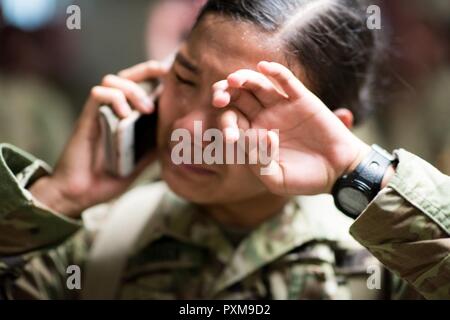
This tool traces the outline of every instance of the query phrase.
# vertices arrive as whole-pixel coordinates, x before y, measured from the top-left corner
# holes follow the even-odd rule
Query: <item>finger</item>
[[[123,70],[118,73],[119,76],[135,82],[140,82],[152,78],[157,78],[163,76],[168,72],[169,68],[168,66],[154,60],[149,60],[151,61],[144,62],[130,68]]]
[[[116,88],[122,91],[127,99],[135,109],[143,113],[150,113],[154,107],[152,99],[148,96],[144,89],[134,82],[130,80],[113,75],[108,75],[103,78],[102,85],[106,87]]]
[[[94,155],[92,159],[92,167],[96,173],[103,173],[106,169],[106,161],[112,159],[106,159],[106,157],[103,139],[95,139],[95,141],[91,145],[95,147],[92,150],[92,154]]]
[[[222,81],[217,82],[212,86],[213,94],[212,103],[214,107],[219,108],[223,108],[229,105],[232,100],[237,98],[240,92],[238,90],[230,88],[227,81],[226,80],[222,80]]]
[[[222,130],[224,134],[226,144],[227,143],[233,143],[239,140],[240,134],[240,130],[238,129],[246,130],[251,126],[245,116],[237,110],[229,109],[223,113],[220,117],[219,121],[219,125]]]
[[[264,108],[259,101],[252,93],[245,90],[241,90],[238,98],[233,100],[230,105],[236,108],[242,112],[245,116],[245,117],[251,121],[254,120],[259,113],[264,110]]]
[[[289,98],[294,100],[302,97],[307,91],[306,87],[302,83],[289,69],[282,65],[274,62],[267,62],[263,61],[258,64],[258,70],[265,75],[269,76],[275,80],[280,86],[282,90],[286,93]]]
[[[270,107],[283,100],[286,98],[282,93],[278,91],[274,85],[267,77],[260,73],[252,70],[247,70],[243,69],[235,72],[228,76],[227,80],[230,87],[235,88],[245,89],[250,91],[259,101],[264,107]]]
[[[91,97],[96,101],[98,105],[106,104],[111,106],[116,114],[121,118],[125,118],[131,114],[132,110],[128,103],[126,98],[124,94],[121,90],[115,88],[111,88],[99,86],[97,86],[92,89],[91,93]]]
[[[284,190],[284,176],[283,169],[280,163],[279,154],[279,135],[275,131],[269,130],[265,135],[259,134],[258,149],[259,147],[257,163],[253,165],[249,165],[252,171],[263,183],[270,191],[275,193],[279,190]],[[267,143],[265,147],[261,147],[261,140],[263,140]],[[270,155],[266,151],[270,149]],[[249,159],[253,156],[249,155]]]
[[[80,150],[82,150],[81,154],[86,155],[90,154],[95,155],[98,148],[100,130],[98,118],[98,106],[105,104],[110,105],[114,111],[119,117],[124,118],[128,116],[132,111],[123,93],[119,89],[97,86],[92,88],[90,96],[74,129],[74,133],[71,138],[69,145],[78,145]],[[98,159],[104,156],[102,154],[98,154],[92,158],[92,162],[88,164],[95,169],[98,162],[96,159]],[[68,148],[68,152],[71,153],[72,148]],[[74,154],[73,157],[78,157],[79,155]]]
[[[274,130],[269,130],[264,138],[267,144],[265,148],[260,148],[259,158],[258,164],[261,176],[278,175],[280,170],[279,161],[279,136]]]
[[[238,116],[237,116],[236,112],[231,110],[227,110],[223,115],[221,118],[221,123],[220,123],[223,129],[224,134],[226,143],[232,143],[238,140],[239,138]]]
[[[256,97],[250,92],[244,89],[240,89],[230,88],[227,80],[222,80],[213,85],[213,106],[219,108],[223,108],[227,106],[231,106],[236,108],[240,110],[249,120],[253,120],[259,112],[260,112],[264,109]]]

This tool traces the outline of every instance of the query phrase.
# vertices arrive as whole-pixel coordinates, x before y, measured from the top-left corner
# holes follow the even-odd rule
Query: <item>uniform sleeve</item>
[[[450,177],[444,175],[423,160],[403,150],[397,151],[399,162],[395,175],[391,180],[386,188],[382,190],[361,216],[352,225],[350,231],[354,238],[370,251],[389,269],[408,282],[422,295],[428,299],[450,299]]]
[[[44,208],[33,197],[26,188],[38,179],[49,174],[51,169],[43,162],[23,151],[11,145],[5,144],[0,144],[0,299],[69,299],[78,297],[83,268],[92,240],[92,234],[86,231],[81,221],[73,220]]]
[[[54,212],[50,212],[38,203],[26,188],[42,176],[49,174],[50,169],[46,164],[30,155],[15,147],[7,144],[0,144],[0,257],[22,254],[40,248],[60,243],[66,239],[81,227],[81,223]]]
[[[83,288],[83,279],[85,268],[85,264],[92,241],[91,235],[83,229],[68,238],[68,239],[54,247],[43,249],[20,255],[4,257],[0,258],[0,299],[11,300],[45,300],[50,299],[55,300],[68,300],[79,299]]]

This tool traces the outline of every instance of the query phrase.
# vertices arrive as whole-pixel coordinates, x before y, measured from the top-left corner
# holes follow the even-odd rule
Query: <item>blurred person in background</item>
[[[380,2],[387,22],[384,27],[388,40],[392,45],[383,72],[392,77],[386,86],[387,94],[385,99],[376,113],[378,126],[387,145],[391,146],[402,145],[434,164],[444,172],[450,173],[450,37],[450,2],[441,0],[425,1],[416,0],[412,1],[397,0]]]
[[[58,84],[62,78],[62,74],[68,70],[66,62],[70,60],[71,54],[63,33],[64,20],[59,19],[53,15],[56,3],[51,1],[2,0],[0,4],[0,139],[31,151],[50,163],[54,164],[69,136],[75,116],[67,97],[60,88]]]
[[[151,59],[162,61],[175,51],[183,40],[187,38],[199,12],[206,0],[157,0],[150,8],[147,26],[146,38],[147,56]]]

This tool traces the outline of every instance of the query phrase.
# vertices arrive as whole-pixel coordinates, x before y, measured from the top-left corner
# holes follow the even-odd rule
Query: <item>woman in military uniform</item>
[[[204,7],[190,37],[183,43],[170,70],[155,62],[145,63],[104,78],[102,84],[93,88],[73,135],[53,173],[45,164],[22,151],[7,145],[1,145],[1,168],[0,271],[3,295],[8,298],[100,298],[155,299],[161,298],[324,299],[352,298],[351,281],[354,276],[366,274],[367,267],[377,266],[378,262],[349,237],[348,231],[380,261],[406,281],[394,287],[374,285],[373,297],[449,298],[449,279],[450,179],[415,156],[403,150],[395,151],[395,159],[375,148],[371,148],[349,131],[366,116],[376,42],[375,36],[365,25],[364,11],[355,1],[333,0],[294,1],[290,0],[233,1],[211,0]],[[134,108],[143,113],[154,113],[155,105],[135,83],[154,77],[162,78],[164,89],[158,101],[157,150],[146,158],[130,178],[114,178],[105,173],[99,150],[98,105],[107,103],[124,119]],[[221,128],[228,143],[234,143],[241,129],[255,128],[278,129],[278,134],[268,134],[265,138],[279,150],[279,157],[271,163],[272,175],[260,175],[260,165],[174,165],[170,156],[173,145],[170,134],[176,129],[194,130],[194,121],[202,121],[204,128]],[[144,167],[157,158],[161,165],[161,182],[124,192]],[[79,266],[83,276],[81,288],[68,285],[68,266]],[[357,221],[344,217],[336,208],[330,192],[339,208]]]

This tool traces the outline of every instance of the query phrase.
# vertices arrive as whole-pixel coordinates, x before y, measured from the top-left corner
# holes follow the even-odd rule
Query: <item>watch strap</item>
[[[395,157],[387,152],[379,146],[374,144],[372,147],[371,151],[357,167],[353,173],[352,172],[353,177],[365,183],[369,187],[368,191],[369,199],[370,201],[374,199],[381,189],[381,184],[385,174],[388,168],[392,165],[395,160]]]
[[[345,209],[354,206],[347,203],[342,203],[339,195],[342,190],[349,188],[357,192],[366,199],[365,203],[369,203],[374,199],[381,189],[381,184],[385,174],[389,167],[397,161],[395,157],[383,149],[376,145],[372,145],[371,151],[361,162],[354,171],[343,176],[338,179],[333,187],[332,194],[337,208],[351,218],[357,218],[361,212],[355,212]],[[358,199],[353,199],[354,201]]]

